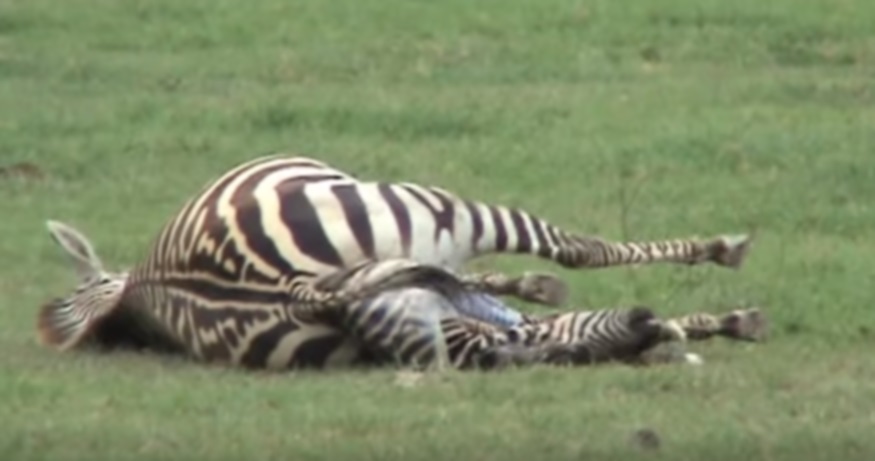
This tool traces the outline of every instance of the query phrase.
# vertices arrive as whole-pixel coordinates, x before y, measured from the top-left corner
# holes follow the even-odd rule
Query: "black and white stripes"
[[[446,268],[468,288],[538,300],[539,296],[524,296],[524,282],[512,286],[461,272],[465,262],[489,253],[530,254],[570,268],[600,268],[630,264],[670,263],[693,264],[708,262],[735,268],[743,262],[748,243],[747,236],[722,236],[709,239],[678,239],[649,242],[615,242],[565,231],[523,210],[465,200],[445,190],[414,184],[364,181],[312,158],[276,155],[245,162],[206,184],[162,228],[145,260],[121,277],[111,307],[137,313],[124,318],[132,318],[201,360],[226,362],[259,368],[285,367],[303,361],[326,361],[334,353],[340,363],[355,355],[350,323],[337,317],[309,321],[301,317],[310,308],[356,315],[343,309],[391,288],[429,286],[428,279]],[[367,263],[400,261],[418,266],[392,283],[381,280],[354,289],[320,286],[319,279]],[[70,238],[64,249],[73,254],[77,245],[91,245],[80,236]],[[103,317],[112,318],[113,310],[89,320],[92,331]],[[41,327],[47,342],[53,344],[50,321]],[[321,359],[295,359],[297,351],[322,350],[302,355]],[[79,295],[80,305],[74,312],[95,304]],[[67,347],[76,342],[67,338]]]

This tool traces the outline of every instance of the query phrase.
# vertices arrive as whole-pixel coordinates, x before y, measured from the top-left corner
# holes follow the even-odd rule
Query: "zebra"
[[[256,368],[273,368],[321,365],[331,362],[331,353],[353,363],[379,364],[360,345],[332,325],[326,318],[335,318],[349,306],[354,310],[372,309],[386,300],[372,296],[382,290],[392,293],[399,288],[433,309],[443,306],[452,309],[443,298],[427,297],[445,292],[452,293],[489,290],[491,282],[499,284],[497,291],[510,293],[515,285],[521,290],[532,290],[525,283],[513,284],[527,279],[498,273],[473,274],[470,278],[460,277],[439,267],[419,264],[409,259],[391,259],[379,261],[365,261],[314,280],[313,288],[316,293],[335,293],[335,298],[280,304],[268,310],[257,303],[246,305],[244,300],[238,300],[239,314],[227,319],[224,326],[239,328],[247,322],[261,320],[264,325],[275,323],[282,325],[285,345],[277,343],[268,352],[258,341],[267,336],[263,335],[245,343],[247,350],[236,349],[244,358],[222,355],[223,349],[210,349],[242,343],[228,330],[216,330],[212,338],[202,334],[200,346],[205,349],[195,358],[230,362]],[[185,316],[205,315],[194,310],[173,312],[180,317],[168,318],[168,312],[132,308],[112,296],[118,296],[117,286],[126,282],[129,272],[107,273],[88,238],[70,225],[56,221],[48,221],[47,226],[53,238],[70,257],[80,278],[80,286],[67,298],[55,298],[45,304],[38,315],[37,328],[40,341],[46,344],[56,344],[59,350],[92,345],[110,349],[119,348],[149,349],[155,352],[192,355],[182,331],[175,334],[168,325],[188,322]],[[393,302],[396,307],[393,316],[406,304]],[[266,360],[270,363],[253,364],[251,360]],[[360,352],[366,355],[355,358]]]
[[[764,316],[759,309],[737,309],[722,315],[717,315],[706,312],[696,312],[675,318],[659,319],[652,308],[640,305],[626,308],[610,308],[566,312],[535,317],[527,315],[524,322],[508,328],[460,316],[447,317],[441,320],[441,327],[453,365],[458,368],[484,367],[489,368],[506,366],[512,364],[550,363],[576,366],[617,362],[634,365],[642,365],[667,361],[700,364],[703,359],[697,354],[685,352],[684,347],[688,341],[702,341],[718,336],[741,341],[761,341],[766,328]],[[681,353],[667,356],[655,347],[665,343],[674,343],[680,347],[674,351]]]
[[[363,181],[314,158],[277,154],[243,162],[208,182],[165,223],[144,258],[127,272],[106,272],[88,240],[72,227],[50,220],[49,232],[73,258],[82,281],[71,296],[43,304],[37,319],[40,342],[59,351],[74,348],[103,322],[118,316],[154,341],[182,350],[200,360],[260,368],[280,366],[269,358],[281,348],[301,347],[320,332],[293,320],[295,306],[341,307],[393,287],[428,284],[427,279],[448,277],[454,273],[467,287],[503,294],[489,278],[474,274],[460,274],[463,264],[481,255],[506,253],[527,254],[550,260],[565,268],[590,269],[635,264],[671,263],[692,265],[710,263],[736,269],[742,265],[751,243],[747,235],[721,235],[708,239],[692,238],[642,242],[616,242],[566,231],[523,210],[465,200],[443,189],[404,182],[395,183]],[[367,261],[387,261],[399,259],[416,264],[359,292],[320,290],[316,282],[322,277]],[[336,340],[320,347],[341,349]]]
[[[677,361],[696,364],[703,363],[699,355],[682,351],[687,340],[702,341],[719,335],[736,340],[757,341],[763,329],[764,317],[759,309],[737,309],[721,315],[699,312],[661,320],[650,307],[642,306],[576,311],[537,316],[522,314],[523,320],[514,326],[507,327],[477,319],[459,312],[457,296],[468,296],[465,290],[436,290],[402,288],[383,292],[369,299],[355,302],[339,310],[340,318],[322,318],[326,323],[343,325],[343,329],[379,349],[383,363],[390,362],[402,365],[427,365],[436,362],[440,368],[447,365],[459,369],[482,368],[499,368],[511,364],[523,365],[537,363],[575,365],[588,365],[609,362],[619,362],[636,365],[668,361]],[[666,356],[655,347],[668,342],[679,344],[678,354]],[[339,283],[335,288],[351,288]]]
[[[304,303],[285,311],[285,322],[296,325],[297,331],[271,350],[263,366],[274,369],[335,366],[377,366],[396,365],[418,368],[497,369],[511,364],[522,365],[540,364],[585,365],[613,360],[637,363],[648,350],[665,341],[685,341],[685,329],[723,331],[719,320],[708,313],[693,313],[675,321],[661,322],[648,308],[610,309],[538,316],[520,314],[522,320],[509,329],[459,313],[459,297],[489,297],[450,273],[437,271],[421,286],[396,286],[347,303]],[[156,352],[187,354],[182,344],[152,324],[135,310],[121,308],[112,312],[104,322],[95,323],[88,342],[104,348],[130,347],[151,349]],[[413,262],[397,260],[367,261],[321,278],[314,285],[319,290],[355,292],[412,267],[422,267]],[[82,240],[64,248],[90,249],[90,242]],[[76,230],[53,222],[54,227],[70,234]],[[93,292],[85,290],[81,295],[92,296]],[[494,309],[494,304],[486,304],[485,310]]]

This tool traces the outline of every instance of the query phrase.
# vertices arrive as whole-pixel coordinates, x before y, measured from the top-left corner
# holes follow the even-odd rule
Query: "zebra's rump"
[[[303,190],[305,185],[323,182],[342,184],[354,181],[350,176],[314,160],[299,158],[267,157],[234,168],[212,181],[182,207],[164,227],[153,244],[148,259],[132,273],[132,284],[141,280],[160,281],[169,276],[197,274],[230,283],[276,285],[300,275],[329,272],[344,265],[322,224],[331,222],[321,215]]]

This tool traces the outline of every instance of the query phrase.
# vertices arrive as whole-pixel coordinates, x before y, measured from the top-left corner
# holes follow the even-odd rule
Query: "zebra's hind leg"
[[[447,346],[440,323],[441,316],[453,314],[452,307],[444,296],[435,291],[422,288],[403,288],[384,292],[370,298],[360,300],[350,304],[344,320],[346,331],[356,337],[371,353],[387,358],[400,367],[421,370],[443,371],[449,366]]]
[[[470,289],[484,292],[498,296],[513,296],[522,300],[548,306],[560,306],[566,302],[568,295],[568,287],[564,280],[553,274],[528,271],[519,276],[512,276],[499,272],[466,273],[459,276],[461,281]]]
[[[613,361],[634,365],[644,365],[663,362],[701,363],[701,357],[686,352],[687,336],[686,331],[677,321],[658,318],[652,308],[641,306],[629,308],[605,310],[604,317],[613,316],[619,323],[611,327],[604,327],[604,332],[597,331],[578,340],[583,346],[588,347],[593,362],[599,363]]]

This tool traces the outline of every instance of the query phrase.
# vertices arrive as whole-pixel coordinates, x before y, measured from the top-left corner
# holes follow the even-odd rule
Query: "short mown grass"
[[[332,1],[7,0],[0,4],[0,358],[0,458],[11,460],[233,459],[358,460],[472,459],[871,460],[875,455],[875,360],[875,299],[868,283],[875,275],[875,83],[875,4],[859,0],[829,2],[677,0],[644,2],[580,1]],[[363,177],[414,181],[446,187],[468,197],[526,208],[566,228],[618,239],[643,239],[736,232],[755,232],[756,243],[743,270],[661,265],[574,273],[525,257],[489,257],[471,264],[475,268],[550,269],[573,285],[572,307],[583,308],[644,303],[667,315],[759,304],[773,321],[770,341],[755,345],[716,341],[694,347],[706,358],[705,367],[536,369],[426,377],[412,388],[399,386],[392,371],[275,374],[249,373],[131,354],[55,354],[34,342],[34,317],[40,302],[73,288],[73,271],[43,228],[46,218],[70,222],[90,235],[108,266],[136,264],[165,220],[206,181],[240,161],[282,150],[318,157]],[[662,443],[658,450],[644,450],[632,439],[642,428],[654,431]]]

